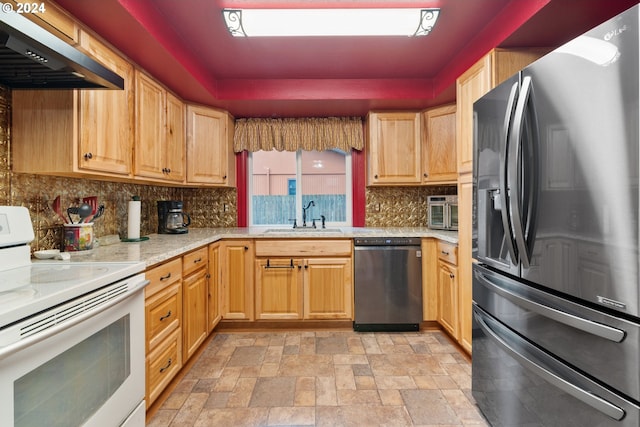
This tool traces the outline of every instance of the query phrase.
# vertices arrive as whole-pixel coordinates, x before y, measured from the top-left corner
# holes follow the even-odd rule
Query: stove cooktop
[[[10,324],[77,297],[144,271],[146,265],[142,262],[111,262],[107,263],[93,262],[72,263],[68,262],[42,262],[38,261],[21,267],[0,271],[0,329]]]

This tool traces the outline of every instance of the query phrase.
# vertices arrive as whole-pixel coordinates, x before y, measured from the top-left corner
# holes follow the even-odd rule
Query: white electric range
[[[144,288],[148,283],[144,275],[144,262],[73,262],[66,260],[31,261],[29,243],[35,238],[27,208],[0,206],[0,426],[45,425],[51,426],[100,425],[143,426],[145,417],[144,391],[145,377],[144,352]],[[46,390],[58,390],[52,394]]]

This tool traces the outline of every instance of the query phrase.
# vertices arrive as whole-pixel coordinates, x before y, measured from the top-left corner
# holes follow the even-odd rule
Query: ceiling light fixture
[[[385,9],[377,9],[223,9],[223,15],[228,29],[232,36],[237,37],[312,36],[424,36],[429,34],[433,28],[441,10],[436,9],[401,8]]]

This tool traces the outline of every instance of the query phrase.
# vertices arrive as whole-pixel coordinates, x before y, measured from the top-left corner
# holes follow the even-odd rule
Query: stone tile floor
[[[471,395],[471,364],[441,331],[394,333],[358,333],[351,331],[221,332],[212,339],[193,366],[149,422],[148,426],[388,426],[488,426],[473,403]]]

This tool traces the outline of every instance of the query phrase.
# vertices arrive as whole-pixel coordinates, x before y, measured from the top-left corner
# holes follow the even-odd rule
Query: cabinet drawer
[[[261,240],[255,241],[255,256],[277,257],[275,256],[295,257],[322,256],[351,256],[352,244],[352,240],[302,240],[298,239],[286,240]]]
[[[439,259],[449,263],[453,265],[457,265],[457,245],[452,244],[441,241],[438,241],[438,255]]]
[[[146,271],[146,278],[151,282],[145,289],[145,296],[148,298],[163,289],[167,286],[182,279],[182,259],[179,258],[172,261],[167,262],[159,266]]]
[[[185,277],[195,271],[207,265],[208,259],[208,247],[204,247],[193,251],[183,256],[183,276]]]
[[[163,292],[154,295],[146,300],[145,305],[145,311],[147,352],[153,349],[173,331],[181,325],[182,303],[182,298],[181,283],[177,282],[165,288]]]
[[[182,364],[181,335],[181,330],[179,327],[158,348],[147,357],[146,366],[147,391],[146,402],[147,409],[151,405],[181,368]]]

